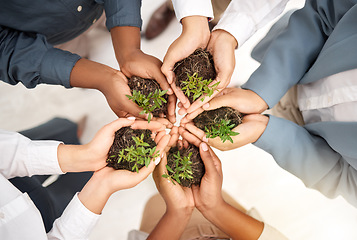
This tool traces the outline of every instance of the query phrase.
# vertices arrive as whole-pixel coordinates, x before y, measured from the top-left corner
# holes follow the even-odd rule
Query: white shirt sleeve
[[[60,168],[57,157],[57,149],[60,142],[56,141],[32,141],[18,133],[0,130],[0,173],[7,179],[18,176],[31,176],[35,174],[63,174]]]
[[[179,21],[183,20],[181,19],[188,16],[204,16],[211,20],[214,18],[212,4],[211,5],[211,0],[172,0],[173,5],[176,17],[177,17],[178,21]]]
[[[89,239],[89,235],[96,224],[100,216],[92,212],[85,207],[78,198],[78,194],[76,194],[64,211],[61,217],[57,219],[54,223],[53,227],[47,235],[48,239],[74,239],[78,240],[85,239]]]
[[[233,35],[236,39],[239,45],[240,46],[244,44],[256,31],[283,12],[288,0],[256,0],[252,1],[246,0],[232,0],[226,10],[223,14],[220,20],[213,30],[221,29],[226,31]]]

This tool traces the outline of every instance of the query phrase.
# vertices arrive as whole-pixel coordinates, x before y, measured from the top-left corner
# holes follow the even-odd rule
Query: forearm
[[[224,202],[211,209],[201,210],[202,214],[212,223],[218,228],[235,240],[240,239],[258,239],[262,232],[265,224],[257,220],[242,212],[225,202]]]
[[[137,27],[125,26],[121,26],[123,27],[115,27],[111,29],[111,35],[114,48],[116,57],[120,66],[124,65],[125,61],[130,55],[133,51],[141,50],[140,49],[140,39],[141,41],[140,33],[140,29]]]
[[[166,211],[165,213],[147,239],[152,239],[156,240],[165,239],[175,240],[176,239],[180,239],[180,237],[184,231],[188,223],[191,216],[192,210],[191,213],[185,213],[185,211],[180,211],[174,212]]]
[[[102,91],[100,92],[105,92],[107,88],[111,86],[110,82],[117,77],[119,71],[112,68],[108,66],[95,62],[85,59],[80,59],[75,65],[71,73],[70,78],[70,83],[72,87],[77,87],[95,89]]]
[[[92,177],[87,183],[82,190],[78,195],[78,197],[82,203],[87,209],[96,214],[101,214],[102,211],[112,193],[111,192],[107,187],[107,184],[103,183],[104,182],[99,180],[101,179],[96,179],[95,172]]]

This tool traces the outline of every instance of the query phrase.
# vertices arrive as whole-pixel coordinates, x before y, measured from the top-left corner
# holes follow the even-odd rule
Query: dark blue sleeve
[[[96,0],[96,2],[100,4],[104,4],[105,14],[107,19],[106,21],[106,25],[109,31],[112,28],[118,26],[132,26],[141,28],[142,24],[141,13],[141,0]]]
[[[8,83],[14,85],[20,82],[27,88],[33,88],[42,83],[48,84],[61,85],[67,88],[70,88],[70,74],[75,64],[81,57],[75,54],[55,48],[48,44],[44,35],[38,34],[21,32],[8,28],[0,26],[0,80]]]

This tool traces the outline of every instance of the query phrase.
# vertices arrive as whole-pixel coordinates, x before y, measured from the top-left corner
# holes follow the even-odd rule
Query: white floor
[[[236,150],[225,152],[216,151],[223,163],[224,176],[223,189],[231,195],[247,208],[255,207],[261,214],[264,220],[281,231],[290,239],[312,240],[321,239],[357,239],[357,210],[341,198],[331,200],[326,198],[317,191],[305,188],[301,181],[278,166],[270,155],[252,145],[248,145]],[[116,118],[108,106],[102,94],[94,90],[72,89],[64,89],[63,87],[42,85],[30,90],[26,89],[21,85],[11,86],[0,82],[0,128],[17,131],[35,126],[56,116],[66,117],[73,120],[77,120],[85,114],[89,115],[87,128],[82,139],[83,143],[88,142],[103,125],[110,122]],[[90,240],[114,239],[119,240],[126,239],[127,233],[132,229],[138,229],[141,220],[141,216],[146,200],[157,192],[151,176],[133,189],[121,191],[113,195],[105,208],[98,224],[93,230]],[[268,26],[259,32],[236,52],[237,66],[233,77],[232,84],[243,84],[258,65],[248,56],[253,45],[267,32]],[[91,54],[91,59],[117,68],[109,33],[101,30],[92,31]],[[142,51],[162,59],[169,45],[180,33],[180,25],[177,21],[173,21],[164,33],[152,41],[142,40]],[[143,10],[144,29],[151,14],[163,1],[143,0]],[[301,6],[299,0],[295,0],[290,2],[287,9]]]

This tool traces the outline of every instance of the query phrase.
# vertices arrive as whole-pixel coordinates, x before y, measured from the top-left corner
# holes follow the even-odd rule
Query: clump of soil
[[[149,144],[148,148],[152,148],[156,147],[156,143],[154,141],[151,137],[152,133],[149,129],[133,129],[129,127],[124,127],[116,131],[114,141],[108,153],[107,166],[111,167],[117,170],[122,169],[131,171],[135,171],[133,168],[136,163],[139,169],[146,165],[145,163],[139,164],[136,162],[129,162],[122,160],[118,164],[119,154],[122,149],[130,148],[128,147],[132,146],[136,146],[136,144],[132,137],[136,137],[140,138],[143,133],[144,136],[143,141]]]
[[[226,123],[229,119],[229,124],[227,125],[234,125],[229,129],[232,129],[242,123],[242,119],[243,115],[241,113],[234,109],[230,107],[222,107],[220,108],[203,112],[193,119],[195,126],[202,130],[207,134],[207,129],[210,130],[214,128],[219,128],[219,124],[221,124],[223,119]],[[225,138],[222,139],[222,136],[220,136],[223,141]]]
[[[179,168],[183,166],[179,164],[176,167],[176,163],[174,155],[175,153],[176,155],[179,150],[181,158],[188,156],[191,152],[190,160],[192,163],[191,167],[192,175],[193,178],[190,179],[186,178],[181,178],[180,176],[180,182],[179,184],[184,187],[190,187],[193,185],[200,185],[201,181],[202,178],[205,173],[205,168],[199,152],[199,148],[191,144],[189,144],[188,148],[184,148],[180,149],[177,147],[172,147],[169,151],[168,155],[167,156],[167,165],[172,169],[175,171]]]
[[[216,72],[214,64],[212,55],[208,51],[201,49],[196,49],[193,53],[186,58],[178,62],[174,66],[174,71],[176,78],[175,84],[181,89],[185,87],[186,84],[183,82],[188,80],[188,75],[192,76],[196,73],[198,77],[202,78],[202,80],[210,80],[208,79],[214,80],[216,77]],[[194,102],[193,98],[193,94],[190,94],[190,96],[187,96],[190,102]]]
[[[128,85],[131,90],[132,95],[134,90],[139,91],[144,95],[148,97],[150,93],[154,93],[157,90],[162,90],[160,86],[155,80],[151,79],[146,79],[136,76],[132,76],[128,81]],[[163,113],[165,116],[167,113],[167,107],[168,95],[166,94],[162,96],[166,101],[167,102],[162,102],[161,106],[153,111],[150,113],[152,113],[154,117],[160,117],[160,113],[161,115]],[[152,100],[149,101],[150,104],[149,109],[150,107],[155,105],[155,102]],[[136,103],[139,105],[137,102]]]

